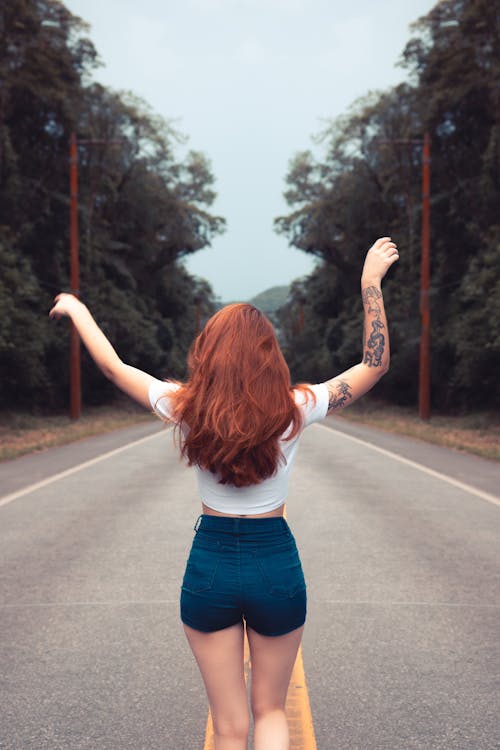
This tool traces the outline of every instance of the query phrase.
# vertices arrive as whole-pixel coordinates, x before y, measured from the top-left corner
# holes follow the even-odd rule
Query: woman
[[[194,343],[189,356],[189,381],[184,384],[161,381],[122,362],[83,304],[70,294],[57,295],[50,317],[69,316],[97,365],[120,389],[162,418],[174,421],[179,429],[182,453],[197,471],[203,511],[195,526],[195,534],[182,585],[181,615],[187,639],[199,666],[206,688],[213,720],[216,750],[244,750],[248,744],[249,716],[243,668],[243,641],[245,620],[252,666],[251,697],[256,750],[284,750],[290,746],[284,707],[290,677],[302,635],[306,612],[305,582],[293,536],[283,516],[288,478],[302,428],[354,402],[371,388],[389,368],[389,342],[380,281],[399,256],[395,243],[388,236],[377,240],[366,255],[361,282],[365,318],[362,361],[337,377],[319,385],[291,388],[288,370],[270,323],[256,308],[245,304],[228,305],[211,318]]]

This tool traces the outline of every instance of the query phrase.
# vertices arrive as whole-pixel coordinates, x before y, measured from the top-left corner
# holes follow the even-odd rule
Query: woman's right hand
[[[362,279],[367,282],[379,283],[385,275],[390,266],[399,259],[399,255],[396,243],[394,243],[390,237],[383,237],[378,239],[369,250],[366,257],[362,273]]]
[[[73,294],[65,293],[59,293],[54,299],[54,305],[48,314],[50,318],[57,320],[64,316],[71,317],[75,310],[83,304]]]

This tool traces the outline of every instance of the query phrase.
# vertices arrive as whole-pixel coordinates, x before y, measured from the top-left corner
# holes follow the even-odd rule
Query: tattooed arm
[[[377,286],[372,282],[362,282],[362,298],[364,309],[363,344],[363,363],[369,367],[380,368],[382,374],[387,371],[389,364],[389,343],[387,331],[387,325],[380,282]]]
[[[363,341],[362,361],[340,375],[326,382],[329,394],[329,412],[340,410],[364,395],[389,369],[389,337],[381,287],[381,281],[388,269],[399,257],[396,245],[390,238],[385,237],[377,240],[369,251],[366,257],[361,280],[361,289],[364,312]]]

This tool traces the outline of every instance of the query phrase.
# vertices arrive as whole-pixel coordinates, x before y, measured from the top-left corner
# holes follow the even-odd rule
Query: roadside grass
[[[61,445],[92,436],[98,435],[153,419],[145,410],[131,402],[117,402],[116,404],[96,407],[84,407],[81,418],[77,421],[72,421],[67,414],[48,415],[36,415],[20,412],[3,411],[0,415],[0,461],[11,459],[29,453],[37,452],[48,448]]]
[[[400,407],[365,398],[342,412],[339,416],[347,420],[373,426],[390,432],[418,438],[428,442],[478,455],[484,458],[500,461],[500,414],[495,412],[476,412],[460,415],[432,414],[429,421],[424,421],[419,418],[417,408]]]
[[[488,459],[500,461],[500,414],[493,412],[476,412],[465,415],[451,415],[433,414],[428,422],[419,419],[416,409],[385,404],[378,401],[365,398],[342,412],[339,418],[380,428],[390,432],[418,438],[430,442],[481,456]],[[123,400],[111,405],[96,407],[85,407],[80,420],[74,422],[65,414],[48,416],[6,411],[0,413],[0,461],[11,459],[16,457],[151,420],[152,416],[131,401]]]

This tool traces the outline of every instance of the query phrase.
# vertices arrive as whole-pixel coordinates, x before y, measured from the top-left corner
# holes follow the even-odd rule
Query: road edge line
[[[148,435],[88,460],[82,463],[46,478],[0,498],[0,507],[6,505],[16,499],[46,486],[61,479],[71,475],[122,452],[130,448],[158,437],[165,433],[162,429],[150,435]]]
[[[444,474],[412,460],[393,452],[375,445],[372,443],[349,434],[335,428],[322,424],[316,423],[314,426],[334,433],[354,442],[369,448],[384,455],[421,471],[433,477],[446,482],[460,489],[500,507],[500,498],[484,491],[462,482],[448,475]]]

